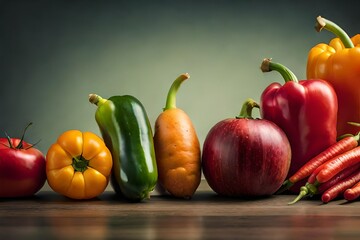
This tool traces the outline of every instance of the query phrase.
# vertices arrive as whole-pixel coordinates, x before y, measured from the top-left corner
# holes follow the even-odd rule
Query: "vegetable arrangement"
[[[209,130],[203,145],[202,154],[195,126],[186,112],[176,107],[176,94],[182,83],[189,78],[189,74],[181,74],[173,83],[168,92],[165,107],[156,120],[153,131],[144,106],[136,97],[130,95],[114,96],[107,99],[91,93],[88,100],[96,106],[95,120],[100,130],[102,138],[93,133],[69,130],[61,134],[45,156],[32,145],[24,141],[25,130],[21,139],[0,138],[0,198],[28,197],[36,194],[47,180],[49,185],[54,191],[71,199],[92,199],[103,193],[109,182],[117,195],[132,202],[138,202],[148,198],[157,185],[163,188],[173,197],[191,199],[201,182],[201,169],[210,187],[218,194],[231,197],[258,197],[289,191],[298,195],[290,204],[294,204],[303,198],[318,195],[324,204],[341,197],[348,201],[358,200],[360,195],[360,123],[359,73],[360,34],[351,38],[336,24],[322,17],[317,17],[317,30],[326,29],[338,35],[328,44],[318,44],[309,51],[307,66],[307,80],[298,80],[293,72],[282,64],[264,58],[261,67],[262,72],[277,71],[285,80],[284,84],[272,83],[262,92],[259,104],[250,98],[244,102],[238,116],[220,121]],[[252,109],[259,107],[261,118],[255,120],[252,116]]]

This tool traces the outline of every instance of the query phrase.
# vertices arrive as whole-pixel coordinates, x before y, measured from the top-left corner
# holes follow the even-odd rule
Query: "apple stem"
[[[238,119],[242,118],[253,119],[252,114],[253,107],[254,108],[260,108],[260,106],[253,100],[254,99],[248,98],[243,104],[239,115],[235,117]]]

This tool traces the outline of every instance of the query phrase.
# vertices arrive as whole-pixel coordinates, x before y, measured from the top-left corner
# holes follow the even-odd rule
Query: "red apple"
[[[257,103],[250,99],[244,103],[239,117],[226,119],[216,124],[209,132],[204,142],[203,147],[202,165],[205,178],[211,188],[220,195],[239,197],[242,196],[247,197],[271,195],[279,189],[286,177],[289,170],[291,158],[291,150],[289,142],[284,132],[274,123],[264,119],[253,119],[251,116],[252,108],[259,107]]]

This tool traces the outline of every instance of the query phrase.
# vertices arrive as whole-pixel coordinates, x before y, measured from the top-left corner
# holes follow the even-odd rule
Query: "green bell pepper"
[[[116,193],[121,195],[132,201],[139,201],[150,197],[150,192],[154,190],[158,177],[154,146],[152,129],[145,109],[138,99],[129,95],[119,96],[115,96],[105,99],[95,94],[89,94],[89,101],[98,106],[95,116],[96,121],[98,125],[106,145],[112,153],[113,161],[113,167],[110,181],[112,186]]]

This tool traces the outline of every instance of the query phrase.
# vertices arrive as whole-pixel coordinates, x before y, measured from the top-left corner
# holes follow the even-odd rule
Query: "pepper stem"
[[[297,83],[298,81],[298,80],[295,74],[289,69],[283,65],[279,63],[272,62],[270,57],[263,59],[260,69],[261,67],[262,72],[269,72],[273,70],[274,70],[280,73],[286,82],[292,81]]]
[[[339,26],[333,22],[320,16],[318,16],[316,20],[317,21],[315,27],[316,31],[320,32],[323,29],[325,29],[335,34],[341,40],[344,45],[345,48],[354,48],[354,45],[351,39],[343,29]]]
[[[182,82],[190,78],[190,75],[187,73],[183,73],[185,74],[181,74],[177,79],[176,78],[170,88],[167,96],[165,108],[163,108],[164,111],[169,109],[176,108],[176,94]]]
[[[360,138],[360,130],[356,135],[350,134],[344,134],[338,137],[337,136],[337,141],[338,141],[347,137],[353,137],[359,144]],[[360,127],[360,123],[354,122],[347,122],[348,124],[353,126]]]
[[[242,118],[253,119],[252,114],[252,109],[255,108],[260,108],[260,107],[253,99],[249,98],[243,103],[243,104],[239,115],[235,117],[238,119]]]
[[[99,106],[106,102],[107,100],[96,94],[89,94],[89,102],[94,104],[98,106]]]
[[[291,188],[294,184],[294,183],[289,180],[286,180],[282,185],[275,193],[276,194],[280,194]]]
[[[302,186],[300,189],[300,192],[298,196],[292,201],[287,204],[291,205],[294,204],[303,198],[309,195],[308,188],[306,186]]]

